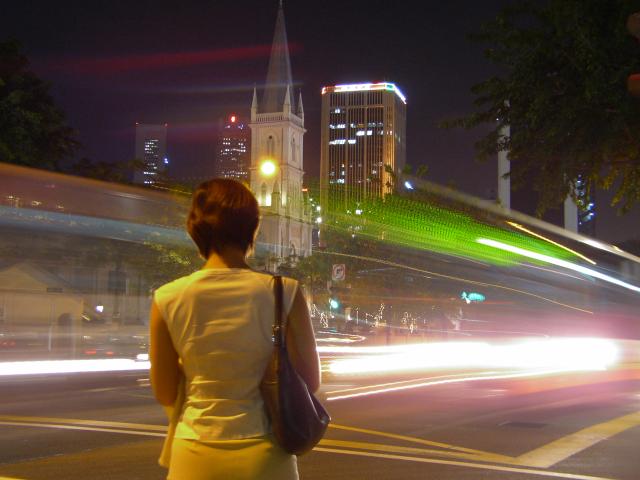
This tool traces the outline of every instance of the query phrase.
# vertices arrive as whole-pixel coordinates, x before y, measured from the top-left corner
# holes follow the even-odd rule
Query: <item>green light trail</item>
[[[522,232],[505,224],[502,218],[490,218],[487,214],[483,220],[472,215],[473,209],[468,207],[469,213],[427,202],[390,194],[383,199],[375,199],[365,202],[359,202],[356,207],[339,211],[333,210],[332,215],[327,215],[326,225],[341,232],[364,237],[390,244],[462,257],[504,266],[519,264],[523,257],[512,251],[499,250],[475,241],[479,237],[488,238],[547,256],[567,261],[581,260],[578,255],[569,251],[561,246]],[[546,263],[534,258],[528,258],[529,262],[542,264]]]

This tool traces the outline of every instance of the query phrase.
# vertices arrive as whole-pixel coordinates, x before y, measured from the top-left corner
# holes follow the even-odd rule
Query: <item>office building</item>
[[[320,180],[323,208],[340,210],[353,207],[368,198],[384,196],[394,190],[394,174],[401,172],[406,160],[406,98],[394,83],[364,83],[358,84],[329,86],[322,88],[321,151],[321,163]]]
[[[167,157],[167,124],[144,124],[136,123],[135,146],[135,158],[143,161],[143,168],[134,172],[134,183],[149,185],[158,183],[159,176],[167,171],[169,161]]]
[[[282,3],[278,12],[265,85],[258,101],[258,91],[254,88],[251,110],[251,145],[250,186],[257,198],[261,208],[262,220],[257,242],[256,255],[265,254],[280,261],[289,258],[293,259],[311,254],[311,231],[310,214],[303,190],[303,156],[304,114],[301,92],[295,102],[291,66]]]
[[[216,150],[216,162],[215,169],[217,177],[228,178],[246,182],[249,182],[249,171],[250,153],[249,149],[250,135],[249,128],[241,121],[237,115],[230,115],[220,130]]]

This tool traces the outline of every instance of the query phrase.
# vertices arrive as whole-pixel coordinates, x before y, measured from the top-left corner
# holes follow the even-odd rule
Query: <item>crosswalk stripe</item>
[[[517,457],[518,462],[532,466],[544,468],[548,468],[598,443],[614,436],[624,431],[634,427],[640,426],[640,411],[616,418],[612,420],[591,426],[569,435],[565,436],[536,449],[526,453]]]

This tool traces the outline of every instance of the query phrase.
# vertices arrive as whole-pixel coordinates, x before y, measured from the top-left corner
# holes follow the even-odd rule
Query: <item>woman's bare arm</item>
[[[180,372],[179,367],[179,357],[174,347],[166,324],[159,310],[153,301],[150,316],[150,336],[149,357],[151,365],[150,372],[150,380],[155,397],[159,403],[165,406],[170,406],[174,404],[176,398]]]
[[[302,292],[298,289],[290,312],[287,319],[287,334],[286,341],[290,359],[294,367],[299,374],[305,381],[310,391],[315,392],[319,387],[321,382],[320,363],[316,347],[316,343],[307,305]]]

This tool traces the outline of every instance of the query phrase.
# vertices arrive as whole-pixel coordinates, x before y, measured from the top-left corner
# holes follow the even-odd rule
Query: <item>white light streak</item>
[[[543,370],[539,371],[531,371],[527,372],[503,374],[470,376],[440,380],[436,380],[418,383],[374,389],[362,392],[332,396],[327,397],[327,401],[332,401],[372,395],[412,389],[447,384],[468,382],[475,381],[504,379],[521,378],[530,377],[563,372],[565,370]]]
[[[30,375],[60,374],[69,373],[103,372],[116,371],[128,371],[147,370],[151,367],[149,361],[137,361],[130,359],[97,359],[95,360],[70,360],[48,361],[30,361],[4,362],[0,363],[0,377],[7,376]]]
[[[538,238],[542,239],[567,251],[581,258],[595,266],[596,262],[577,252],[567,247],[544,236],[532,231],[517,223],[510,221],[505,222],[514,227]]]
[[[475,242],[520,255],[572,270],[622,287],[640,294],[640,287],[631,284],[589,268],[549,256],[490,239],[482,238],[478,238]]]
[[[559,338],[557,339],[529,340],[505,344],[493,345],[483,342],[448,342],[374,347],[322,346],[318,347],[319,352],[325,354],[333,353],[350,354],[350,358],[336,358],[329,362],[328,370],[334,375],[371,374],[383,374],[451,368],[549,369],[568,371],[586,371],[603,370],[615,363],[618,357],[618,349],[614,342],[605,339],[591,338]]]

